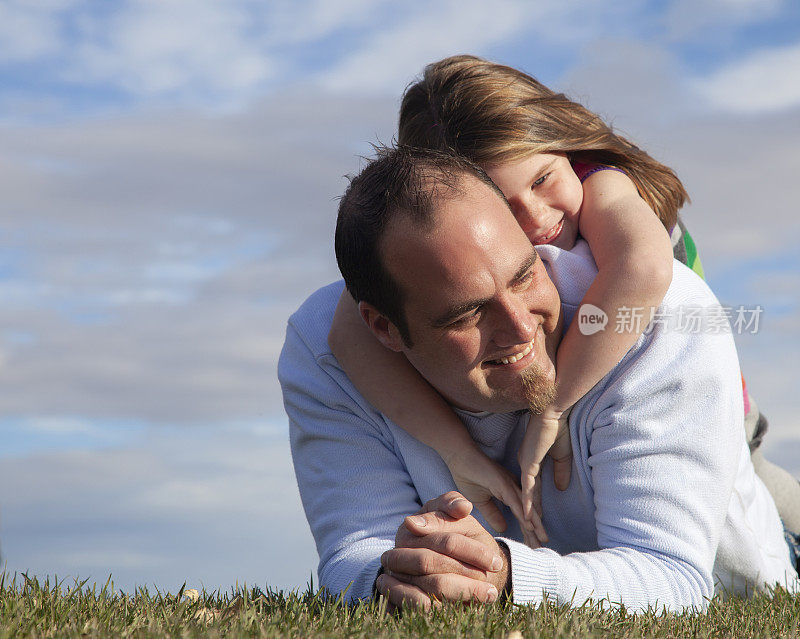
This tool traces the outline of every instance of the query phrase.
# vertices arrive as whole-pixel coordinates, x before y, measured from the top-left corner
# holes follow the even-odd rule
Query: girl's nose
[[[515,218],[519,220],[523,216],[527,215],[527,207],[518,198],[513,200],[508,200]]]
[[[541,228],[543,219],[543,210],[540,204],[532,196],[524,198],[518,197],[508,201],[515,218],[520,226],[528,232],[532,232],[535,234],[539,231],[544,231],[545,229]]]

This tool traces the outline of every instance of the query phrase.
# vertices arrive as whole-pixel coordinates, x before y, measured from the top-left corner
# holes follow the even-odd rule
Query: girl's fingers
[[[562,491],[566,490],[568,487],[570,482],[572,465],[572,456],[571,454],[566,458],[557,460],[553,460],[553,465],[554,481],[557,488]]]
[[[534,534],[542,546],[550,540],[539,516],[534,510],[531,514],[529,521]]]
[[[524,507],[522,499],[522,494],[518,486],[517,487],[509,474],[497,490],[495,497],[508,506],[514,516],[521,522],[525,520]]]
[[[570,481],[572,465],[572,452],[569,431],[565,431],[564,435],[557,440],[549,454],[553,461],[553,466],[554,482],[557,488],[562,491],[567,489]]]
[[[533,548],[537,548],[541,547],[541,545],[536,537],[532,532],[532,531],[525,527],[523,527],[523,541],[528,547]]]
[[[525,517],[529,519],[533,503],[534,498],[533,496],[537,486],[541,468],[539,463],[532,463],[528,466],[522,468],[521,475],[521,491]]]
[[[507,528],[507,523],[500,510],[493,500],[489,499],[488,501],[481,503],[475,503],[475,506],[490,526],[497,532],[504,532]]]
[[[553,462],[554,483],[559,490],[565,490],[569,487],[572,465],[572,451],[570,434],[568,426],[566,427],[569,411],[567,411],[562,418],[562,422],[565,426],[559,430],[559,434],[550,450],[548,454],[552,458]]]

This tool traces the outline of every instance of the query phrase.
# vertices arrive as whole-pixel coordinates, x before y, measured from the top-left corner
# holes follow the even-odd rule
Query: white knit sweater
[[[731,334],[685,331],[658,325],[639,340],[620,363],[577,404],[569,417],[574,458],[570,487],[564,492],[554,489],[550,463],[543,470],[544,522],[551,540],[546,548],[530,549],[522,544],[518,525],[505,509],[510,526],[503,539],[510,549],[514,602],[539,603],[543,598],[578,605],[589,599],[624,605],[630,610],[704,608],[715,591],[743,593],[774,584],[798,588],[774,502],[753,470],[743,433],[741,384],[737,359]],[[349,381],[327,346],[327,334],[342,286],[340,281],[315,292],[290,319],[278,370],[290,423],[292,453],[302,501],[320,555],[319,582],[331,592],[347,591],[347,599],[371,597],[381,553],[393,547],[395,534],[405,515],[455,486],[442,458],[376,411]],[[526,421],[524,413],[460,414],[476,442],[492,458],[519,474],[516,455]],[[597,271],[585,242],[570,251],[537,247],[560,293],[568,322]],[[674,316],[678,308],[715,306],[717,300],[699,277],[675,261],[673,281],[661,309]]]

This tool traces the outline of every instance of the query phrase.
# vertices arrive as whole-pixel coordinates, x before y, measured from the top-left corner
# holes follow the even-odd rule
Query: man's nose
[[[511,299],[504,300],[500,303],[499,314],[494,335],[494,340],[497,345],[503,347],[515,346],[529,341],[533,338],[536,328],[535,319],[528,306],[523,299],[515,297]]]

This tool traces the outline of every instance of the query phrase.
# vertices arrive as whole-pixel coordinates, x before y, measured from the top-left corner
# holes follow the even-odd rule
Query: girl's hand
[[[525,543],[534,549],[549,540],[539,516],[526,517],[524,513],[520,488],[513,475],[499,464],[493,461],[475,446],[471,446],[468,450],[461,450],[444,458],[458,489],[479,511],[490,526],[499,532],[506,530],[507,524],[499,508],[493,499],[497,499],[507,505],[520,523]]]
[[[523,513],[526,518],[533,517],[539,522],[542,514],[541,489],[536,480],[540,476],[541,464],[545,455],[549,454],[553,461],[554,483],[559,490],[566,490],[570,480],[572,461],[572,454],[568,423],[570,409],[563,412],[548,410],[540,415],[532,413],[518,454],[521,471],[521,478]]]

